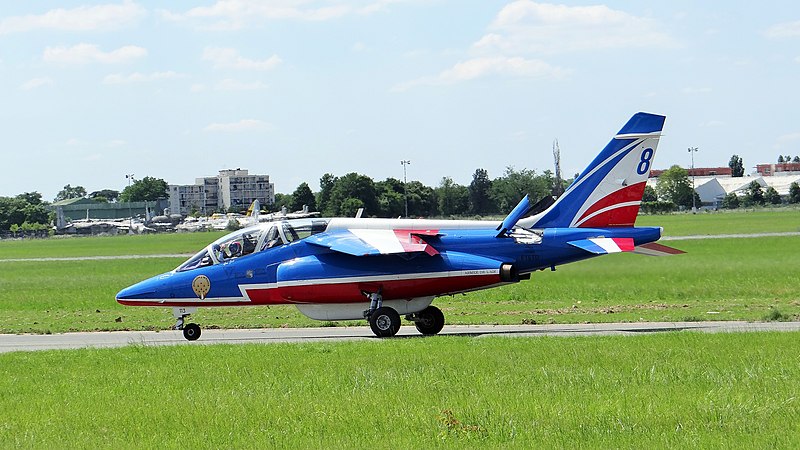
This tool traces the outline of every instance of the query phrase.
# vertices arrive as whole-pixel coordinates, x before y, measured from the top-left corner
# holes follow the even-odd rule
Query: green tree
[[[40,229],[49,225],[51,221],[51,215],[43,203],[32,204],[25,199],[29,193],[25,193],[14,198],[6,197],[0,197],[0,231],[7,231],[11,230],[12,226],[16,225],[15,229],[26,231],[33,229]],[[27,222],[28,228],[21,228]],[[34,202],[37,199],[33,198]]]
[[[663,172],[659,177],[655,188],[659,198],[665,201],[671,202],[678,206],[688,208],[692,207],[693,190],[686,170],[677,165],[674,165]]]
[[[778,163],[783,163],[785,162],[784,157],[783,155],[779,155],[778,159],[777,160]]]
[[[781,204],[782,200],[780,194],[771,186],[766,189],[764,194],[764,198],[767,203],[775,205]]]
[[[130,185],[125,188],[119,196],[119,200],[123,202],[154,201],[168,196],[168,185],[165,180],[147,176],[139,180],[136,180]]]
[[[796,155],[792,160],[793,163],[800,163],[800,156],[798,156]]]
[[[735,154],[731,158],[728,164],[732,171],[732,177],[742,177],[744,174],[744,170],[743,161],[741,157]]]
[[[81,186],[77,186],[73,187],[69,184],[59,191],[54,201],[56,202],[76,198],[82,198],[86,197],[86,192],[85,188]]]
[[[550,171],[546,171],[541,175],[537,175],[534,170],[523,169],[518,171],[511,167],[507,167],[503,176],[493,180],[491,184],[491,197],[495,212],[510,212],[527,193],[533,203],[546,196],[549,196],[554,190],[555,179]]]
[[[314,194],[307,183],[303,182],[295,190],[292,195],[291,209],[294,211],[302,210],[303,206],[307,206],[310,211],[316,211],[316,200]]]
[[[109,189],[102,189],[104,190],[94,191],[88,194],[88,198],[92,199],[96,201],[113,202],[117,201],[120,195],[120,192],[115,190]]]
[[[405,215],[405,190],[402,182],[394,178],[387,178],[386,180],[375,183],[375,188],[378,196],[379,212],[379,217],[386,217],[395,218]]]
[[[275,193],[275,201],[271,207],[275,211],[281,211],[284,206],[289,210],[291,206],[293,200],[293,196],[289,194]]]
[[[658,197],[656,191],[652,186],[646,185],[644,191],[642,199],[642,202],[654,202],[658,201]]]
[[[764,195],[762,187],[759,182],[754,180],[749,184],[747,188],[742,202],[744,206],[748,207],[756,205],[764,205],[765,201]]]
[[[790,184],[789,193],[789,200],[788,198],[789,203],[800,203],[800,185],[796,182],[794,182]]]
[[[739,198],[735,193],[731,192],[726,195],[723,199],[722,203],[722,207],[726,209],[735,209],[740,206],[740,202]]]
[[[364,208],[364,203],[361,199],[349,197],[342,201],[339,207],[339,215],[346,217],[354,217],[360,208]]]
[[[28,192],[17,195],[15,198],[22,200],[32,205],[39,205],[43,204],[42,198],[42,194],[34,191],[35,192]]]
[[[407,183],[408,201],[409,208],[408,209],[410,217],[429,217],[439,215],[438,207],[438,203],[434,189],[418,181],[412,181]]]
[[[353,172],[336,179],[335,183],[331,192],[330,202],[326,209],[326,214],[335,215],[343,215],[350,216],[342,211],[342,205],[345,200],[349,198],[360,199],[367,215],[375,215],[379,214],[378,204],[374,181],[370,177]],[[351,201],[349,205],[351,207],[353,203]]]
[[[484,215],[493,212],[491,202],[490,191],[491,193],[491,181],[488,176],[488,172],[484,169],[480,168],[474,172],[472,181],[469,186],[469,210],[471,214]]]
[[[469,191],[467,187],[456,183],[449,177],[443,177],[438,188],[436,189],[436,193],[439,205],[439,213],[444,216],[463,215],[467,214],[469,206]]]
[[[338,178],[329,173],[325,173],[320,179],[320,191],[317,196],[317,209],[325,215],[332,216],[336,214],[332,211],[335,209],[331,207],[330,202],[331,195],[336,182]]]

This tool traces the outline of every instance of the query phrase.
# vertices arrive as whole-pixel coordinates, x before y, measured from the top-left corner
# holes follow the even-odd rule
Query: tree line
[[[382,181],[375,181],[368,176],[353,172],[339,177],[326,173],[320,179],[320,191],[314,194],[307,183],[301,183],[292,194],[276,194],[274,208],[279,209],[283,207],[296,212],[306,206],[312,211],[319,211],[324,216],[354,216],[360,208],[364,208],[364,215],[379,217],[445,217],[482,216],[508,213],[527,193],[535,201],[556,192],[556,179],[548,169],[539,175],[533,170],[508,167],[502,176],[491,179],[486,169],[476,169],[468,186],[459,184],[449,177],[443,177],[436,187],[427,186],[418,181],[403,182],[394,178],[388,178]],[[565,181],[560,191],[570,182]]]

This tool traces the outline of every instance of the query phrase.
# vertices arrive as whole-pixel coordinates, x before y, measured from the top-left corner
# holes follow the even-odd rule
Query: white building
[[[766,176],[762,177],[757,173],[742,177],[720,176],[699,176],[694,178],[695,190],[700,198],[703,207],[720,208],[726,195],[733,193],[740,197],[745,195],[750,184],[754,181],[758,182],[765,191],[769,187],[773,187],[781,197],[788,197],[791,184],[796,182],[800,185],[800,174]],[[649,178],[647,184],[655,189],[658,178]]]
[[[247,169],[235,169],[221,170],[216,177],[197,178],[194,185],[169,185],[169,191],[170,213],[186,215],[194,211],[207,215],[220,211],[227,211],[232,207],[237,210],[245,210],[256,198],[263,205],[270,205],[274,203],[274,184],[269,182],[269,175],[250,175]]]

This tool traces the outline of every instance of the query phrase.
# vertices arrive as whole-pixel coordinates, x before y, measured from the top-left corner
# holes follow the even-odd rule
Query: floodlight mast
[[[692,211],[696,213],[696,202],[695,195],[696,197],[695,186],[695,182],[694,159],[694,153],[698,152],[700,148],[694,147],[688,147],[688,151],[691,155],[692,182],[692,205],[693,203]]]
[[[407,171],[406,166],[412,163],[411,162],[410,160],[402,160],[401,163],[403,165],[404,177],[404,186],[405,208],[405,216],[407,219],[408,215],[408,204],[407,181]]]
[[[128,234],[133,234],[132,225],[132,209],[130,197],[128,198],[129,212],[129,230]],[[130,189],[132,181],[134,181],[134,174],[126,174],[125,176],[128,181],[128,186]],[[129,194],[130,196],[130,192],[129,190]]]

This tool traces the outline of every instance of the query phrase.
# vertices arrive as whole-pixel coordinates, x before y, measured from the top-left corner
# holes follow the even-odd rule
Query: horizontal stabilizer
[[[684,251],[663,245],[658,243],[653,242],[638,246],[632,251],[637,254],[641,254],[651,256],[668,256],[686,253]]]
[[[311,244],[328,248],[338,252],[356,256],[378,255],[412,253],[423,253],[433,256],[440,253],[425,241],[423,237],[438,236],[438,230],[397,230],[375,229],[348,229],[321,233],[308,237],[305,241]]]
[[[567,242],[568,244],[586,251],[590,253],[598,255],[623,252],[629,252],[634,250],[634,242],[632,238],[592,238],[588,239]]]

